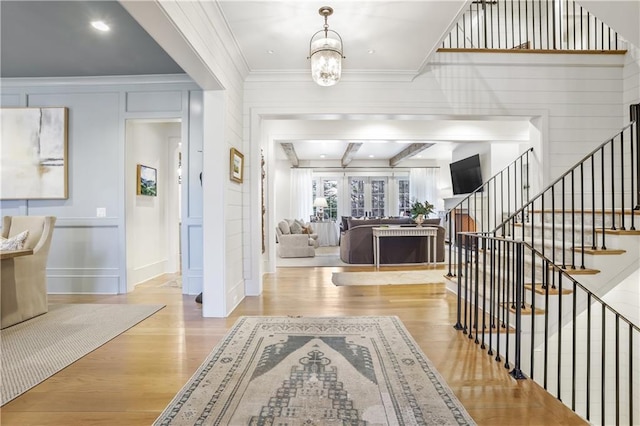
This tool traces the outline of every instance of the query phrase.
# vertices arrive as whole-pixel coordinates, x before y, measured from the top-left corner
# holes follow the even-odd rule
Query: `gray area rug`
[[[293,258],[282,258],[276,255],[276,267],[282,268],[297,267],[332,267],[349,266],[349,264],[341,261],[340,257],[339,246],[330,246],[328,247],[319,247],[315,249],[315,257]]]
[[[475,424],[448,386],[416,344],[398,317],[327,317],[323,318],[261,317],[241,317],[158,418],[154,425],[419,425],[462,425]]]
[[[164,307],[164,305],[71,304],[50,304],[48,313],[0,331],[1,363],[1,405],[5,404],[125,331]]]
[[[443,284],[445,281],[444,275],[448,272],[443,269],[437,269],[435,270],[392,271],[358,272],[334,272],[332,275],[332,282],[337,286],[368,285],[392,285],[415,284]]]

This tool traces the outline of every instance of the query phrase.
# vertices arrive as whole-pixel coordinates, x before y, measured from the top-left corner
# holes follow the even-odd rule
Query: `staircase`
[[[518,196],[522,206],[504,211],[497,208],[472,209],[478,221],[489,223],[498,211],[507,218],[488,232],[485,227],[474,233],[455,233],[455,253],[450,252],[450,289],[458,295],[458,313],[456,327],[507,368],[514,378],[534,380],[592,424],[639,424],[640,417],[640,328],[605,300],[623,283],[640,294],[636,280],[640,266],[639,154],[640,142],[637,120],[640,105],[632,105],[632,123],[592,152],[543,191],[531,198]],[[489,206],[501,204],[495,198],[512,194],[510,188],[490,194]],[[524,176],[515,188],[521,187],[528,177]]]

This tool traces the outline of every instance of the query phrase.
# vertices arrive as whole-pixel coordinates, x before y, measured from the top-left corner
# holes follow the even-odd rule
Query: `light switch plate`
[[[96,212],[96,216],[99,217],[106,217],[106,208],[97,208]]]

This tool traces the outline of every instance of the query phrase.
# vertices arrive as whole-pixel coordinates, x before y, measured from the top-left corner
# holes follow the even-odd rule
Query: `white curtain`
[[[435,206],[439,197],[438,184],[439,169],[434,167],[435,168],[414,168],[410,169],[410,201],[418,200],[422,202],[427,201]]]
[[[313,169],[304,169],[292,168],[290,175],[291,178],[290,185],[291,194],[290,199],[290,211],[293,218],[301,219],[305,222],[309,221],[310,216],[313,214],[313,194],[312,189],[313,173]]]

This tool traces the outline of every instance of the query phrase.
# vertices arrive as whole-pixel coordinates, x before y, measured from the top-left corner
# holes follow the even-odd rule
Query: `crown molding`
[[[194,81],[186,74],[169,74],[165,75],[155,75],[101,76],[78,77],[30,78],[0,78],[0,84],[3,88],[18,87],[51,86],[88,86],[111,85],[146,85],[169,84],[192,84],[197,87]]]

